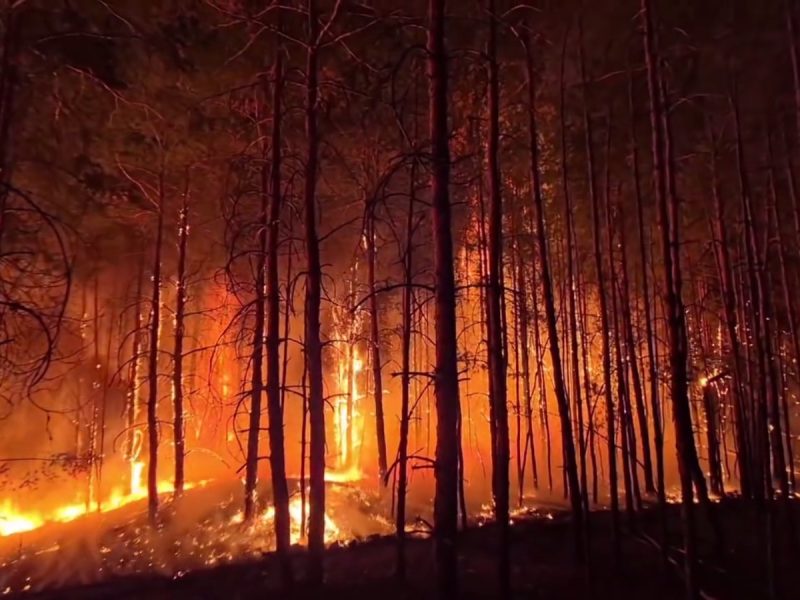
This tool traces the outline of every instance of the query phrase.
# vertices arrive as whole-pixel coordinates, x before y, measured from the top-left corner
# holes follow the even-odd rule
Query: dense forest
[[[19,592],[9,557],[39,532],[136,508],[138,537],[156,547],[175,525],[209,534],[183,554],[206,566],[240,558],[241,549],[274,550],[282,584],[322,585],[328,545],[374,534],[394,536],[395,575],[406,578],[408,545],[420,536],[433,540],[438,597],[458,595],[460,539],[479,520],[495,523],[494,595],[513,596],[513,523],[531,511],[551,510],[567,519],[573,561],[592,572],[592,538],[603,537],[616,564],[624,563],[626,537],[642,529],[667,560],[669,547],[681,549],[672,567],[690,599],[703,595],[701,530],[709,527],[718,546],[734,535],[718,513],[730,499],[755,514],[764,597],[780,597],[779,554],[800,544],[795,527],[800,415],[800,7],[795,0],[625,0],[508,2],[497,0],[1,0],[0,13],[0,484],[0,587]],[[159,553],[167,571],[196,565],[177,561],[169,550]]]

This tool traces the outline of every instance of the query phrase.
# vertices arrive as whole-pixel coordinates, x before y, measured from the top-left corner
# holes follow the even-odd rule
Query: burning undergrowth
[[[253,523],[244,523],[241,511],[242,501],[240,486],[235,482],[216,483],[188,490],[181,499],[164,505],[157,528],[148,525],[145,501],[137,501],[108,512],[88,514],[70,522],[46,524],[33,530],[0,538],[0,595],[97,582],[114,577],[139,573],[151,573],[180,577],[187,571],[241,560],[256,559],[275,548],[272,506],[263,506]],[[374,534],[390,533],[392,525],[382,515],[387,512],[378,496],[344,483],[329,483],[327,487],[325,539],[328,544],[348,543]],[[292,544],[303,544],[302,527],[305,514],[299,489],[295,487],[290,506],[292,525]]]

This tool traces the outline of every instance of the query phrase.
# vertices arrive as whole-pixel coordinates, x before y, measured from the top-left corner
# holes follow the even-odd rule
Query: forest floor
[[[433,545],[430,539],[410,539],[407,546],[409,578],[401,584],[394,577],[395,548],[393,538],[382,537],[329,549],[326,554],[326,586],[320,591],[297,585],[287,592],[278,586],[274,557],[188,572],[179,578],[143,575],[123,577],[98,584],[37,594],[37,600],[74,599],[218,599],[281,598],[302,600],[324,598],[399,600],[432,598],[436,594]],[[677,543],[670,548],[666,565],[656,540],[661,536],[657,509],[650,508],[638,514],[635,533],[623,512],[622,558],[615,562],[610,537],[610,515],[606,512],[591,513],[591,560],[583,565],[575,561],[570,520],[564,514],[542,519],[542,515],[516,518],[512,530],[512,578],[515,597],[537,599],[608,598],[621,599],[636,598],[669,599],[685,597]],[[736,499],[714,504],[714,513],[724,537],[715,544],[713,529],[698,507],[697,518],[699,533],[699,579],[702,596],[711,599],[748,599],[769,598],[765,536],[767,521],[750,506]],[[460,537],[459,578],[462,598],[496,598],[495,576],[497,549],[495,526],[489,524],[467,530]],[[800,553],[784,505],[774,506],[772,523],[774,567],[774,598],[798,598],[800,572],[797,568]],[[668,537],[674,542],[680,541],[680,506],[668,506]],[[800,502],[792,502],[792,520],[800,524]],[[304,557],[299,549],[295,558],[298,575],[302,576]]]

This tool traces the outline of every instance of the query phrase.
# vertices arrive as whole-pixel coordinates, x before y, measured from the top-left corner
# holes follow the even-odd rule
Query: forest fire
[[[9,498],[4,499],[0,504],[0,536],[7,536],[31,531],[49,523],[67,523],[92,513],[105,513],[116,510],[130,504],[147,498],[147,488],[142,484],[141,475],[145,466],[144,462],[134,462],[133,467],[130,491],[125,492],[123,488],[115,488],[104,498],[99,502],[84,501],[59,505],[45,511],[29,512],[18,506]],[[175,492],[173,482],[165,481],[159,481],[158,486],[158,494],[167,494]],[[185,490],[204,485],[208,482],[202,481],[197,483],[189,483],[185,485]]]
[[[792,569],[800,556],[800,111],[800,3],[790,0],[678,2],[643,0],[344,2],[340,0],[14,0],[0,6],[0,593],[106,594],[146,598],[154,579],[167,598],[186,580],[221,582],[222,596],[263,597],[300,581],[319,597],[339,587],[353,600],[376,590],[454,598],[461,592],[482,596],[643,597],[637,583],[663,577],[665,597],[781,597],[797,590]],[[364,573],[376,580],[349,594]]]

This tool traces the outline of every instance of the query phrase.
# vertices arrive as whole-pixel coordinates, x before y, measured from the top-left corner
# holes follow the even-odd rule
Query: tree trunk
[[[518,259],[518,294],[520,301],[520,308],[519,306],[521,359],[522,366],[525,419],[526,425],[526,447],[530,447],[532,474],[534,489],[538,489],[539,484],[533,421],[532,398],[532,391],[530,378],[529,335],[529,317],[527,299],[528,293],[523,260],[521,255]]]
[[[406,244],[404,256],[404,272],[405,284],[403,292],[402,357],[400,426],[397,465],[397,504],[396,519],[397,557],[396,574],[402,581],[406,576],[405,532],[406,512],[407,474],[411,371],[411,344],[413,332],[413,252],[414,218],[416,163],[412,163],[410,178],[406,226]]]
[[[322,366],[322,348],[320,326],[321,288],[322,272],[316,222],[316,190],[319,140],[317,118],[318,84],[318,19],[317,0],[308,0],[308,35],[306,75],[305,122],[307,147],[306,154],[304,199],[307,266],[305,316],[305,353],[308,361],[310,436],[310,503],[309,526],[309,561],[308,576],[311,584],[321,584],[324,576],[323,566],[325,511],[325,408]]]
[[[141,409],[140,404],[139,380],[140,374],[140,361],[142,350],[142,311],[141,307],[145,272],[144,266],[145,262],[142,255],[140,262],[136,288],[136,293],[134,305],[134,328],[132,344],[129,387],[127,393],[126,426],[127,435],[125,452],[129,470],[129,493],[136,493],[134,487],[139,485],[135,474],[141,447],[141,441],[140,430],[137,423]]]
[[[669,118],[663,112],[661,85],[655,42],[654,21],[650,0],[641,0],[641,13],[644,29],[644,48],[650,104],[650,120],[652,137],[653,175],[656,202],[661,230],[665,288],[667,299],[667,321],[669,338],[672,406],[675,424],[676,448],[681,483],[685,556],[684,561],[686,593],[691,600],[696,597],[695,564],[696,559],[692,477],[692,464],[696,454],[693,436],[687,385],[687,343],[683,302],[681,296],[681,287],[678,238],[678,198],[672,189],[671,176],[667,171],[666,160],[669,160],[669,150],[666,146],[663,120]]]
[[[494,515],[499,531],[498,580],[500,597],[505,598],[510,595],[509,516],[509,429],[507,409],[507,359],[503,333],[502,308],[504,291],[502,283],[503,259],[503,204],[501,190],[501,176],[499,162],[499,139],[500,135],[499,112],[499,68],[496,55],[496,45],[497,29],[495,13],[495,0],[488,0],[487,6],[489,25],[487,52],[489,70],[488,99],[488,143],[487,154],[490,202],[489,209],[487,312],[488,351],[490,400],[494,422],[493,485]]]
[[[186,266],[189,229],[189,198],[190,174],[187,168],[186,179],[186,187],[184,191],[178,221],[178,255],[173,363],[173,430],[175,457],[174,470],[174,495],[176,499],[182,496],[184,490],[185,476],[184,463],[185,453],[183,372],[183,349],[185,333],[185,315],[187,296],[187,283]]]
[[[635,512],[634,501],[640,502],[637,479],[635,470],[636,464],[635,439],[632,434],[632,424],[628,388],[623,360],[622,341],[618,301],[618,282],[615,262],[614,241],[614,232],[612,224],[611,179],[610,169],[612,118],[610,107],[607,112],[605,156],[604,197],[605,225],[609,273],[609,281],[611,305],[610,310],[613,335],[613,345],[619,412],[620,434],[626,509],[630,528],[635,529]]]
[[[770,186],[772,199],[771,204],[771,215],[776,233],[778,248],[778,258],[783,296],[793,350],[795,357],[800,357],[800,335],[798,335],[798,319],[795,305],[792,299],[792,294],[786,265],[788,261],[786,250],[787,245],[782,232],[780,216],[778,210],[775,183],[776,176],[773,158],[770,145]],[[782,384],[781,391],[783,414],[783,422],[790,482],[792,491],[796,492],[797,488],[791,425],[791,416],[786,387]],[[776,356],[781,357],[782,353],[778,351]]]
[[[758,351],[759,382],[760,398],[768,404],[766,429],[762,428],[761,435],[768,436],[772,454],[773,468],[773,477],[778,481],[784,498],[788,498],[788,482],[785,459],[782,443],[782,432],[778,403],[775,371],[772,356],[770,336],[770,320],[764,286],[764,266],[761,260],[755,233],[755,220],[741,132],[741,124],[735,77],[731,97],[734,115],[734,124],[738,177],[742,219],[745,229],[745,244],[750,291],[752,299],[754,328]]]
[[[752,460],[751,449],[746,428],[746,416],[744,401],[741,346],[738,330],[738,321],[736,313],[736,300],[734,290],[730,253],[729,249],[724,200],[725,196],[719,189],[719,180],[717,168],[717,152],[712,138],[711,162],[712,178],[712,191],[715,213],[714,220],[715,244],[723,304],[725,325],[731,350],[733,367],[733,383],[734,431],[736,439],[739,470],[740,489],[744,498],[752,498],[751,464]],[[709,129],[709,137],[712,137]]]
[[[244,498],[244,521],[250,525],[255,521],[257,512],[256,490],[258,477],[259,450],[261,426],[262,398],[264,390],[263,376],[264,360],[266,298],[265,293],[265,279],[268,219],[268,166],[266,160],[262,169],[261,191],[260,196],[261,201],[258,225],[254,290],[255,297],[253,305],[254,315],[253,333],[252,337],[250,407],[246,451]]]
[[[607,449],[609,468],[609,489],[612,517],[612,542],[615,558],[619,562],[621,551],[620,544],[618,482],[616,454],[615,408],[612,394],[610,332],[606,292],[605,275],[601,247],[601,230],[600,211],[595,182],[594,157],[592,123],[588,107],[588,84],[585,73],[583,50],[583,34],[581,25],[579,49],[580,57],[581,80],[584,88],[583,113],[587,162],[589,195],[592,211],[594,260],[597,277],[601,331],[603,374],[607,428]]]
[[[269,214],[263,225],[267,235],[266,280],[266,386],[271,479],[275,517],[274,521],[277,554],[280,562],[283,582],[289,584],[293,578],[289,552],[291,541],[291,525],[289,509],[289,495],[286,476],[283,414],[281,392],[280,359],[280,320],[281,316],[278,255],[282,201],[281,180],[282,152],[282,100],[284,80],[283,63],[283,52],[279,41],[273,68],[273,84],[271,158],[263,170],[262,194],[266,195],[269,188]],[[276,14],[278,37],[282,27],[281,0],[278,1]]]
[[[459,396],[455,300],[455,289],[449,191],[450,156],[449,152],[447,106],[447,61],[445,41],[445,29],[444,0],[429,0],[427,48],[428,52],[431,155],[432,217],[434,249],[436,337],[435,382],[437,425],[435,465],[434,535],[435,539],[439,597],[443,599],[455,598],[457,594],[457,553],[456,549],[458,477],[458,416]]]
[[[549,259],[540,172],[536,114],[536,95],[532,49],[529,40],[525,39],[526,55],[526,69],[528,92],[529,132],[529,146],[531,165],[531,183],[536,224],[536,238],[542,273],[542,282],[549,339],[550,353],[562,434],[562,445],[565,461],[565,467],[574,526],[575,548],[578,557],[583,558],[586,550],[583,546],[583,522],[581,490],[579,481],[569,404],[561,358],[558,334],[557,318]]]
[[[151,526],[155,526],[158,508],[158,495],[157,484],[159,435],[158,426],[158,361],[160,326],[161,310],[161,280],[164,198],[165,190],[163,167],[159,177],[159,195],[157,211],[157,227],[153,262],[151,306],[150,311],[148,371],[148,392],[147,415],[148,441],[148,470],[147,479],[148,501],[148,515]]]
[[[637,344],[634,335],[632,311],[632,294],[629,283],[629,275],[625,226],[620,227],[620,237],[622,264],[621,275],[622,280],[623,316],[625,323],[630,366],[633,379],[635,397],[643,454],[643,467],[646,492],[652,494],[656,492],[652,463],[649,428],[647,421],[644,387],[639,367],[640,363],[637,354]],[[635,109],[633,81],[629,74],[629,110],[632,177],[637,207],[637,222],[640,238],[639,250],[643,282],[643,292],[648,352],[648,359],[652,363],[652,326],[650,322],[650,314],[647,271],[646,265],[647,257],[644,244],[643,215],[635,124]],[[657,452],[663,452],[663,443],[660,432],[656,432],[655,417],[660,418],[660,406],[658,406],[657,387],[653,385],[656,379],[654,369],[651,368],[651,397],[654,415],[654,435],[661,447]],[[661,465],[656,467],[662,471],[659,476],[663,479],[663,454],[655,460],[661,460]],[[663,481],[659,479],[659,485],[663,486]]]
[[[568,306],[567,315],[569,329],[572,382],[574,401],[577,411],[577,419],[579,451],[580,482],[583,511],[587,520],[590,516],[589,509],[586,464],[586,437],[584,431],[584,411],[581,391],[578,330],[578,315],[576,301],[575,251],[574,215],[568,179],[568,161],[567,157],[565,91],[565,56],[569,32],[565,32],[561,52],[559,82],[559,97],[561,184],[564,197],[564,221],[566,225],[567,293]]]
[[[375,420],[379,475],[382,480],[385,476],[387,469],[387,459],[386,440],[384,422],[382,371],[380,342],[380,322],[378,304],[378,297],[375,284],[376,257],[375,238],[375,208],[373,202],[369,202],[366,208],[366,223],[365,232],[367,247],[368,277],[370,317],[370,330],[372,353],[372,363],[374,387]]]

